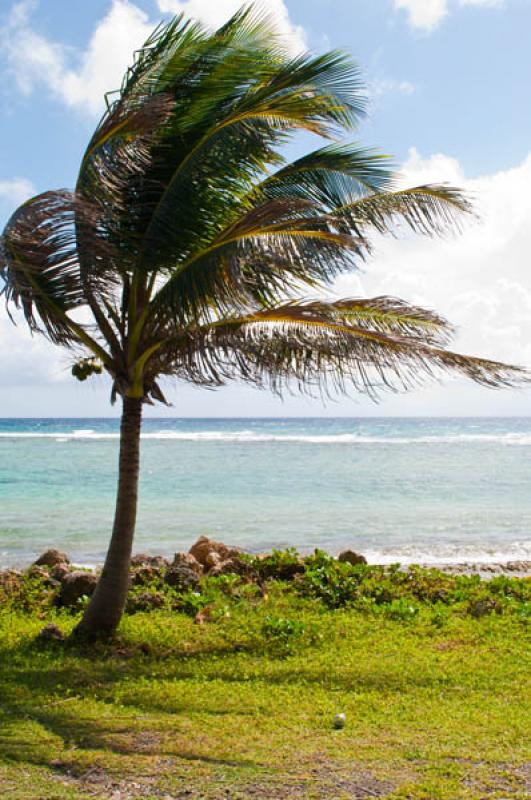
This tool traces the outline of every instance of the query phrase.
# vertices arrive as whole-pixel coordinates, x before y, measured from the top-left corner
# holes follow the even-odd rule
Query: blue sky
[[[337,294],[391,294],[438,309],[459,326],[456,348],[531,365],[531,278],[528,264],[531,247],[531,105],[529,101],[531,0],[266,0],[296,50],[303,44],[318,52],[335,46],[349,50],[362,66],[371,97],[371,114],[359,131],[360,139],[394,155],[407,183],[448,180],[466,187],[474,196],[482,222],[468,226],[461,238],[444,242],[407,237],[376,243],[376,254],[364,274],[340,279]],[[68,0],[0,0],[0,226],[20,202],[35,192],[74,184],[80,156],[102,109],[102,92],[116,87],[132,53],[158,21],[181,9],[215,26],[238,6],[237,0],[99,0],[73,3]],[[376,407],[362,398],[346,398],[328,406],[291,397],[283,404],[267,395],[236,386],[213,393],[180,386],[168,389],[175,406],[169,413],[177,415],[392,414],[529,414],[531,392],[491,392],[454,381],[403,396],[389,398]],[[89,387],[70,381],[65,355],[44,342],[29,338],[22,324],[13,329],[0,309],[0,416],[109,415],[108,386],[102,378]]]

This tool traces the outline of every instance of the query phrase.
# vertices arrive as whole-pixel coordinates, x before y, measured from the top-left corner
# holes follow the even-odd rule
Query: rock
[[[225,559],[222,558],[218,552],[213,551],[206,554],[204,560],[204,565],[205,569],[209,571],[215,568],[224,563]]]
[[[78,571],[74,571],[65,576],[62,583],[58,599],[58,604],[62,606],[74,606],[82,597],[92,595],[98,580],[97,576],[93,573]]]
[[[163,607],[165,604],[165,598],[163,594],[159,592],[143,592],[143,593],[129,597],[127,603],[127,611],[130,613],[134,613],[142,611],[148,611]]]
[[[190,553],[177,552],[174,556],[172,566],[183,566],[193,570],[197,575],[201,576],[203,572],[203,567],[195,557],[195,556]]]
[[[238,555],[241,551],[237,548],[232,548],[222,543],[212,540],[205,536],[201,536],[194,545],[190,548],[189,553],[194,556],[199,563],[205,567],[211,567],[215,564]],[[218,555],[218,561],[212,554]]]
[[[507,571],[514,572],[518,572],[522,574],[527,575],[531,574],[531,561],[510,561],[505,566]]]
[[[178,591],[182,592],[194,590],[199,586],[199,577],[195,571],[185,566],[171,566],[166,572],[164,577],[165,583],[174,588]]]
[[[352,565],[367,564],[366,558],[362,555],[352,550],[346,550],[339,553],[338,560],[343,563],[348,563]]]
[[[7,570],[0,573],[0,589],[9,595],[19,588],[22,579],[22,575],[20,572],[13,570]]]
[[[55,549],[48,549],[34,562],[34,566],[54,567],[60,564],[69,564],[70,562],[68,556],[64,553]]]
[[[161,579],[161,569],[152,566],[146,565],[133,570],[131,580],[132,585],[147,585],[158,579]]]
[[[169,566],[168,560],[160,556],[152,556],[145,554],[136,554],[131,559],[130,564],[132,568],[143,567],[147,567],[147,566],[159,569]]]
[[[69,574],[71,570],[69,566],[64,563],[60,563],[62,564],[58,564],[50,570],[50,577],[57,581],[62,582],[65,576]]]
[[[232,574],[232,570],[226,568],[226,564],[227,566],[229,559],[225,562],[220,562],[216,564],[209,568],[207,573],[208,577],[217,577],[223,575]]]
[[[52,624],[48,624],[40,631],[36,638],[36,641],[46,642],[51,641],[62,641],[66,638],[63,633],[56,625]]]
[[[229,574],[244,576],[249,575],[253,570],[243,561],[240,558],[232,557],[224,561],[220,561],[212,566],[207,573],[209,577],[215,577],[221,575],[231,575]]]

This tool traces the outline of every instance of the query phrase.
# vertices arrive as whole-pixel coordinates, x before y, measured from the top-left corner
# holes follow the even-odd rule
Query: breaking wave
[[[369,445],[460,444],[464,443],[512,445],[517,446],[531,446],[531,433],[472,434],[462,433],[447,433],[439,435],[398,436],[379,436],[354,433],[322,434],[288,433],[258,433],[250,430],[232,431],[183,431],[162,430],[153,432],[142,432],[142,439],[146,440],[202,442],[267,443],[267,442],[330,445]],[[0,438],[17,439],[53,439],[60,442],[87,440],[115,440],[119,438],[119,432],[106,432],[89,429],[78,429],[71,431],[42,432],[36,431],[0,431]]]

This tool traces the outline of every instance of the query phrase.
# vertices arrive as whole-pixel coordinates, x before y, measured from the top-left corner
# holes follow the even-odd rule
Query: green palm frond
[[[464,215],[470,215],[472,211],[471,203],[460,189],[447,185],[432,184],[373,194],[348,200],[338,205],[333,213],[350,230],[354,229],[360,235],[369,230],[383,234],[394,234],[398,226],[403,223],[415,233],[429,236],[445,234],[453,230],[459,230]]]
[[[241,231],[230,239],[220,241],[193,257],[172,274],[153,297],[151,305],[153,318],[159,320],[175,319],[181,324],[197,322],[211,309],[222,314],[234,307],[244,308],[257,302],[267,306],[278,302],[301,283],[315,287],[330,282],[337,276],[353,269],[355,255],[361,256],[365,245],[364,241],[330,228],[326,219],[302,218]]]
[[[268,198],[299,197],[318,203],[325,209],[330,211],[344,204],[348,198],[358,198],[368,193],[380,193],[390,190],[396,179],[388,157],[372,149],[348,144],[332,144],[312,152],[278,170],[252,189],[257,198],[264,196]]]

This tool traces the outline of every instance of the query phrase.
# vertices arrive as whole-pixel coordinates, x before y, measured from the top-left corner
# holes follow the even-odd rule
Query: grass
[[[523,800],[530,795],[529,708],[529,643],[522,592],[527,582],[506,579],[504,596],[518,597],[520,601],[473,616],[469,598],[460,595],[454,604],[394,597],[367,611],[366,603],[337,603],[334,609],[316,587],[315,576],[304,577],[304,594],[292,583],[271,580],[265,592],[232,580],[208,581],[202,592],[209,602],[204,624],[196,624],[192,615],[167,608],[125,616],[116,642],[83,650],[69,643],[35,643],[35,637],[46,621],[55,621],[66,633],[75,624],[76,614],[47,606],[21,611],[18,604],[4,603],[0,616],[0,796],[16,800],[203,798],[373,798],[424,800]],[[341,711],[347,715],[346,728],[335,731],[332,718]]]

